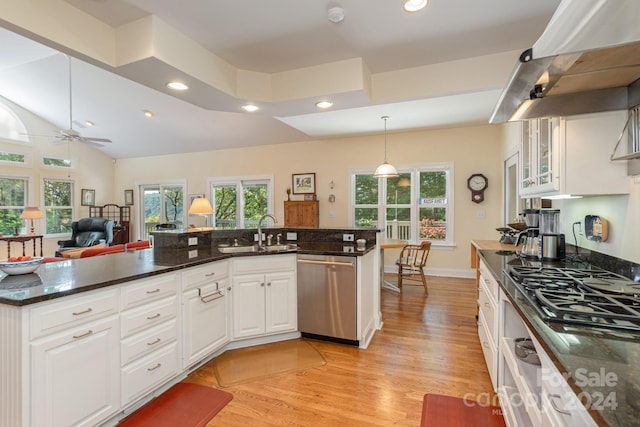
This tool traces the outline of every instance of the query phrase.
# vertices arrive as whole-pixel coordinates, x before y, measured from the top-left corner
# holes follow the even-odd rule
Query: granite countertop
[[[364,250],[357,250],[354,244],[300,242],[297,251],[282,252],[223,254],[214,248],[204,247],[181,249],[147,249],[43,264],[33,273],[24,275],[8,276],[0,272],[0,304],[23,306],[131,281],[224,259],[242,256],[258,256],[286,254],[304,254],[361,256],[375,249],[376,244],[368,244]]]
[[[568,379],[569,385],[583,401],[592,403],[587,406],[597,425],[626,427],[640,424],[640,334],[623,331],[599,331],[592,328],[576,325],[565,325],[544,321],[515,286],[504,270],[510,265],[522,265],[527,262],[521,259],[512,251],[481,250],[480,254],[519,314],[561,373],[569,372],[574,376]],[[557,267],[571,267],[586,268],[588,265],[567,261],[562,261],[548,264]]]

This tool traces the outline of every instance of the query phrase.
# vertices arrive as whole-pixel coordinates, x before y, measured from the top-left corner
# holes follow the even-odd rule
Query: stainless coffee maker
[[[526,230],[519,233],[516,245],[519,245],[522,239],[523,244],[518,256],[526,258],[539,258],[539,209],[524,209],[523,214],[527,228]]]
[[[539,259],[552,261],[562,259],[566,256],[565,241],[565,235],[560,233],[560,210],[556,209],[541,209],[539,213],[539,249],[538,253]]]

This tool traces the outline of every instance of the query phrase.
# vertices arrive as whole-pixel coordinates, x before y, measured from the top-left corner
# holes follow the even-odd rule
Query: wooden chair
[[[402,289],[403,281],[417,281],[421,283],[424,288],[426,294],[428,293],[427,282],[424,274],[424,270],[430,250],[431,245],[431,241],[424,241],[419,245],[406,245],[402,250],[396,264],[398,267],[398,288]]]

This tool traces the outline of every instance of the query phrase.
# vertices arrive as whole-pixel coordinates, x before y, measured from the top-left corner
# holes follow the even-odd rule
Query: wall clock
[[[482,174],[472,174],[467,181],[467,185],[471,193],[471,200],[476,203],[481,203],[484,199],[484,192],[488,187],[488,179]]]

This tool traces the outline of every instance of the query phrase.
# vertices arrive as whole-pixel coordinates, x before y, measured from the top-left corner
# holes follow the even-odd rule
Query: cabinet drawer
[[[483,323],[484,322],[482,314],[479,315],[478,334],[487,367],[494,390],[497,389],[498,356],[497,345],[493,339],[488,334],[486,327]]]
[[[177,274],[164,274],[153,278],[136,281],[123,287],[121,293],[121,309],[125,310],[132,307],[176,293],[177,287]]]
[[[177,343],[174,342],[139,360],[126,366],[121,370],[122,400],[122,406],[126,406],[149,391],[173,377],[177,372],[177,362],[178,356],[177,347]]]
[[[480,264],[480,270],[481,274],[480,279],[481,283],[484,283],[485,287],[487,290],[488,294],[495,304],[499,299],[499,286],[496,280],[487,267],[482,261]]]
[[[204,283],[210,283],[214,281],[228,277],[229,269],[229,261],[218,261],[201,266],[190,268],[182,273],[182,289],[187,290],[198,286]]]
[[[488,297],[486,289],[482,285],[479,289],[479,300],[478,298],[479,309],[485,320],[484,319],[485,326],[487,330],[494,342],[497,340],[497,336],[496,325],[495,320],[496,306]]]
[[[114,313],[118,310],[117,288],[111,290],[93,293],[86,295],[65,298],[61,301],[49,303],[30,309],[30,337],[32,339],[67,328]]]
[[[158,349],[171,342],[176,341],[177,337],[177,322],[175,318],[162,324],[139,333],[122,340],[121,345],[121,365],[123,366],[137,359]]]
[[[255,256],[236,259],[233,260],[233,272],[242,274],[249,273],[265,273],[273,271],[291,270],[295,270],[296,264],[296,254],[286,254],[288,255]]]
[[[121,313],[121,337],[126,337],[133,334],[176,317],[177,311],[177,300],[175,295],[168,298],[136,308],[126,311]]]

